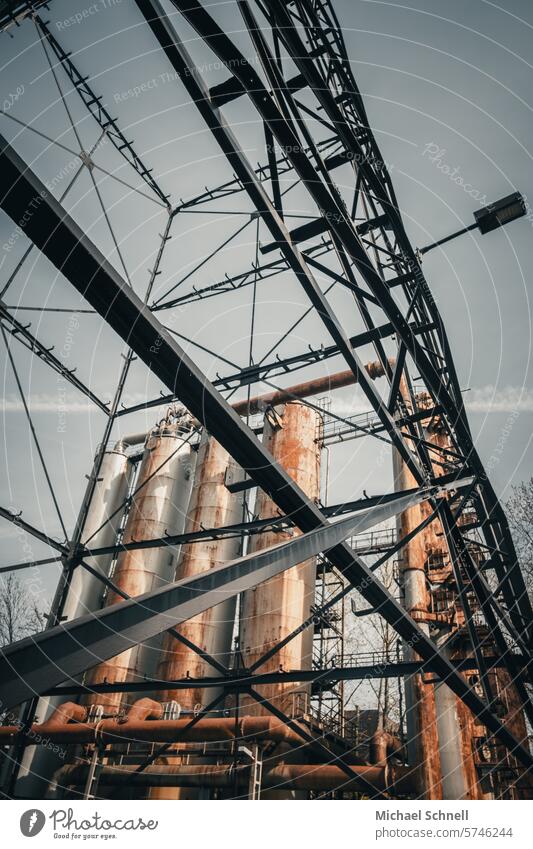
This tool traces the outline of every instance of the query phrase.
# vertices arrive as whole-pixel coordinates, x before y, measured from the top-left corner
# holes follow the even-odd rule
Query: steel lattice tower
[[[238,39],[218,25],[209,8],[194,0],[172,0],[175,14],[169,16],[158,0],[135,0],[154,51],[158,50],[163,68],[170,69],[209,132],[218,155],[234,176],[175,204],[100,97],[43,18],[42,3],[1,3],[1,25],[10,32],[34,24],[56,69],[60,68],[105,137],[167,216],[146,289],[139,296],[88,235],[5,139],[0,148],[2,208],[38,249],[128,347],[114,399],[107,404],[56,357],[2,300],[0,307],[4,339],[9,333],[106,415],[101,444],[76,528],[61,543],[5,508],[1,515],[50,547],[63,569],[48,629],[36,637],[6,647],[0,661],[2,703],[7,709],[25,702],[24,723],[32,723],[37,697],[47,694],[81,695],[85,687],[71,682],[90,667],[95,654],[103,661],[166,630],[165,617],[187,618],[211,607],[220,592],[242,593],[278,572],[321,552],[345,586],[360,593],[369,609],[379,613],[415,655],[360,668],[336,666],[326,670],[331,686],[350,678],[421,675],[442,681],[487,731],[487,738],[510,752],[520,768],[532,768],[529,750],[502,718],[494,685],[494,666],[502,666],[515,686],[520,707],[533,722],[529,693],[532,611],[504,512],[474,445],[446,331],[422,269],[421,257],[409,242],[388,170],[369,123],[332,3],[327,0],[239,0],[235,5],[243,31]],[[182,404],[244,470],[250,488],[258,487],[278,506],[280,518],[267,522],[245,516],[239,525],[203,529],[195,539],[257,534],[276,525],[302,531],[275,562],[259,550],[245,554],[234,566],[214,572],[210,582],[173,585],[143,597],[142,606],[122,593],[123,601],[85,618],[61,622],[73,575],[105,551],[83,541],[83,526],[91,505],[105,451],[117,422],[136,412],[176,402]],[[323,438],[335,442],[335,435],[372,437],[376,452],[386,444],[404,472],[398,492],[324,508],[305,495],[259,440],[250,391],[255,383],[283,393],[297,370],[319,381],[321,364],[337,357],[367,399],[368,417],[327,417]],[[287,357],[271,356],[208,379],[181,341],[187,306],[253,289],[285,273],[298,282],[328,341]],[[170,239],[181,216],[195,210],[207,213],[222,201],[243,203],[257,234],[250,266],[183,294],[156,289]],[[450,566],[446,579],[462,617],[463,667],[415,610],[394,598],[380,580],[378,566],[424,534],[429,526],[438,527]],[[426,510],[419,525],[371,549],[381,555],[370,568],[351,535],[423,503]],[[165,394],[125,406],[120,403],[135,358],[165,386]],[[256,168],[223,113],[237,103],[260,132],[263,151]],[[265,680],[258,665],[254,670],[220,668],[217,680],[205,679],[206,689],[225,679],[225,692],[255,694]],[[352,766],[327,738],[318,741],[298,726],[301,738],[326,762],[334,759],[349,781],[355,777]],[[217,81],[212,85],[179,36],[181,22],[217,65]],[[286,187],[295,184],[305,208],[304,222],[292,227]],[[191,534],[132,541],[129,550],[191,542]],[[352,313],[338,316],[327,293],[332,285],[349,293]],[[294,720],[267,702],[272,714],[294,731]],[[373,348],[375,375],[363,364],[361,350]],[[244,388],[247,393],[237,411],[228,402],[234,391]],[[293,679],[313,681],[326,673],[316,669]],[[356,514],[341,527],[327,518]],[[123,684],[122,691],[143,691],[142,684]],[[110,591],[117,590],[111,577],[99,575]],[[18,741],[14,761],[20,760],[25,741]],[[125,546],[116,542],[105,550],[118,554]],[[476,670],[477,686],[463,672]],[[329,596],[323,596],[323,614],[331,605]],[[352,336],[345,330],[357,324],[362,328]],[[113,685],[101,684],[99,692],[113,691]],[[170,329],[162,321],[171,314]]]

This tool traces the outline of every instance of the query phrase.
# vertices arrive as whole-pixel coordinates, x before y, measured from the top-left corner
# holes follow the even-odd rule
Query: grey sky
[[[506,0],[505,8],[495,3],[424,0],[410,3],[338,0],[336,7],[373,129],[388,165],[412,242],[419,247],[471,222],[474,208],[518,189],[533,201],[532,135],[533,119],[531,94],[533,10],[527,1]],[[530,302],[532,216],[488,236],[469,235],[426,257],[423,266],[447,327],[479,450],[499,491],[533,473],[530,447],[533,389],[529,366],[531,345]],[[146,29],[132,0],[90,2],[54,0],[46,16],[53,32],[91,82],[174,202],[231,178],[231,173],[180,83],[166,77],[171,68]],[[1,130],[59,197],[75,172],[79,147],[32,24],[27,22],[10,37],[2,35]],[[94,452],[103,430],[103,415],[88,409],[83,396],[70,389],[65,396],[56,376],[11,342],[25,390],[32,398],[36,422],[68,525],[72,528]],[[40,339],[52,345],[102,399],[109,400],[118,375],[122,345],[104,324],[91,315],[19,313]],[[27,520],[55,535],[59,533],[8,364],[3,369],[5,478],[0,503],[23,512]],[[166,216],[159,205],[94,170],[134,288],[143,294]],[[247,363],[251,288],[160,316],[177,330],[218,351],[235,366]],[[238,227],[236,216],[179,215],[156,288],[161,295]],[[330,501],[356,497],[361,491],[378,492],[392,486],[389,457],[378,467],[366,440],[357,440],[331,451]],[[295,281],[285,274],[259,286],[254,356],[258,359],[309,304]],[[5,298],[8,304],[85,307],[67,282],[35,251]],[[64,203],[113,263],[124,273],[85,169]],[[255,226],[252,222],[222,255],[189,278],[180,291],[211,283],[247,267],[254,252]],[[239,101],[224,109],[254,163],[262,154],[261,132],[250,111]],[[15,227],[3,214],[0,218],[1,278],[5,280],[29,244],[23,234],[5,251]],[[181,33],[211,86],[227,77],[176,15]],[[285,356],[318,342],[330,342],[316,318],[310,318],[278,352]],[[66,98],[85,151],[96,142],[99,130],[72,92]],[[245,53],[251,55],[234,2],[211,4],[211,13],[231,30]],[[125,392],[128,402],[158,395],[160,385],[136,364]],[[95,155],[95,161],[134,187],[147,188],[106,144]],[[5,562],[28,559],[22,540],[5,522],[0,527]],[[333,402],[344,415],[367,408],[359,391],[345,390]],[[351,334],[359,328],[344,292],[331,295]],[[154,411],[120,420],[124,432],[150,426],[157,416]],[[234,368],[189,348],[211,377]],[[288,194],[294,216],[310,212],[302,192]],[[59,148],[11,119],[29,123],[67,148]],[[221,207],[249,211],[244,197]],[[59,84],[69,93],[68,79],[58,70]],[[85,9],[86,14],[78,24],[68,19]],[[41,576],[46,587],[53,583],[52,572]],[[458,175],[468,184],[468,192],[457,183]],[[35,557],[45,551],[32,542]],[[375,358],[370,347],[362,359]],[[329,368],[343,368],[338,359]]]

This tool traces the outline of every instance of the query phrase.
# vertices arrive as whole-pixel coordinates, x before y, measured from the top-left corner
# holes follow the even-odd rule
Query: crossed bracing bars
[[[321,511],[296,485],[290,476],[280,467],[255,435],[214,388],[202,372],[119,275],[55,199],[51,198],[40,181],[6,142],[2,141],[0,154],[3,209],[17,222],[34,198],[41,198],[28,224],[27,234],[37,246],[171,391],[177,393],[187,407],[302,531],[307,542],[307,532],[319,529],[331,531]],[[130,645],[147,638],[146,622],[159,616],[158,631],[168,628],[168,619],[156,605],[155,593],[141,603],[131,600],[13,645],[2,654],[2,694],[7,705],[45,691],[59,674],[68,677],[69,673],[59,672],[76,653],[85,654],[84,665],[90,665],[86,653],[107,641],[107,652],[120,653],[122,634]],[[470,688],[456,669],[382,585],[372,572],[345,543],[338,543],[328,550],[328,558],[371,605],[385,617],[403,639],[416,646],[417,652],[501,741],[528,767],[533,764],[530,754]],[[243,569],[250,568],[251,560],[234,566],[235,591],[240,591]],[[213,570],[201,579],[211,591],[220,571]],[[36,677],[21,679],[16,669],[31,670],[41,683],[33,689]],[[118,618],[111,631],[104,624],[110,615]],[[166,588],[166,593],[184,592],[179,584]],[[192,602],[189,615],[194,615],[198,608]],[[420,498],[430,494],[420,487]],[[69,629],[74,629],[74,640],[70,638]],[[329,546],[322,540],[321,548]]]
[[[494,563],[516,636],[526,631],[528,639],[532,621],[531,609],[504,515],[473,445],[442,322],[407,238],[397,209],[377,173],[373,171],[368,150],[361,149],[356,134],[349,135],[346,123],[333,98],[328,98],[328,86],[320,77],[302,42],[296,37],[291,55],[326,110],[330,110],[343,142],[355,156],[374,196],[380,198],[390,228],[394,228],[404,259],[414,270],[415,294],[411,299],[408,312],[415,314],[413,303],[418,305],[419,317],[432,320],[441,346],[431,358],[426,352],[435,335],[427,334],[420,343],[391,294],[391,283],[382,279],[369,261],[354,227],[333,187],[316,180],[317,171],[304,151],[294,129],[255,71],[199,3],[172,0],[176,6],[246,91],[328,223],[332,237],[353,262],[386,314],[404,348],[411,356],[435,402],[440,407],[453,446],[464,460],[465,466],[476,474],[478,488],[472,492],[487,542],[497,554]],[[148,20],[155,35],[188,91],[287,260],[359,382],[392,440],[419,483],[431,472],[431,461],[420,440],[422,433],[411,433],[418,457],[407,447],[405,439],[374,389],[328,303],[316,283],[305,259],[292,243],[284,223],[241,151],[230,129],[213,103],[209,92],[157,0],[138,0],[137,4]],[[249,30],[259,32],[247,4],[240,1]],[[271,69],[275,63],[266,53],[266,44],[261,42],[263,67]],[[435,361],[447,362],[448,381],[445,386],[441,369],[434,366]],[[286,39],[291,24],[284,18],[280,22],[280,37]],[[278,74],[270,80],[275,94],[282,90]],[[397,390],[400,371],[396,370],[391,386]],[[276,2],[267,6],[286,12],[284,5]],[[321,160],[315,148],[315,160]]]
[[[431,356],[426,357],[422,346],[418,345],[413,333],[407,326],[382,280],[370,264],[360,243],[363,239],[350,228],[351,222],[343,214],[332,184],[327,184],[325,192],[322,188],[316,195],[317,187],[312,185],[307,155],[299,152],[292,164],[308,189],[313,188],[318,202],[328,203],[328,207],[318,207],[331,214],[328,220],[338,253],[349,257],[374,293],[374,297],[383,305],[393,327],[401,340],[404,352],[409,351],[426,382],[440,403],[444,400],[443,408],[452,439],[455,445],[470,462],[465,464],[465,469],[471,467],[478,473],[476,481],[489,505],[489,511],[501,510],[494,497],[491,508],[491,487],[479,474],[479,467],[483,471],[477,457],[473,452],[460,400],[460,392],[454,384],[454,377],[448,372],[446,386],[435,364],[439,357],[444,360],[442,353],[430,351]],[[139,7],[146,13],[147,8],[152,17],[151,26],[158,38],[163,34],[165,51],[173,63],[178,60],[178,70],[184,82],[188,81],[198,97],[197,104],[238,175],[243,186],[259,208],[277,243],[316,307],[321,311],[327,327],[350,366],[361,377],[361,367],[334,315],[314,282],[308,267],[292,244],[278,210],[274,208],[261,188],[255,175],[239,152],[216,109],[212,107],[211,99],[198,78],[187,79],[193,69],[191,61],[175,36],[169,23],[163,19],[156,22],[158,9],[154,3],[139,3]],[[244,59],[240,57],[229,39],[215,27],[214,23],[198,4],[191,9],[181,10],[212,48],[216,47],[215,51],[236,77],[236,70],[244,76],[248,70]],[[416,452],[411,451],[406,445],[405,436],[396,425],[389,410],[385,409],[381,400],[363,377],[364,388],[379,415],[384,427],[388,430],[400,452],[420,483],[426,478],[430,465],[421,440],[414,440]],[[414,294],[411,290],[410,313],[420,319],[422,313],[417,311],[423,308],[425,316],[431,315],[437,328],[438,338],[446,351],[446,341],[439,317],[432,303],[426,304],[427,292],[421,282],[418,266],[412,266],[412,257],[405,251],[395,260],[398,265],[406,262],[410,271],[397,275],[393,284],[409,287],[414,279]],[[281,146],[287,148],[286,156],[291,159],[289,142],[294,141],[294,136],[285,131],[292,129],[286,112],[276,111],[277,106],[256,75],[253,83],[253,94],[262,96],[268,107],[263,115],[266,124]],[[383,193],[381,186],[376,184],[375,175],[364,173],[373,167],[367,153],[360,154],[359,169],[362,173],[361,180],[368,180],[372,190],[379,200],[388,217],[387,222],[399,231],[398,244],[405,244],[405,235],[390,193]],[[515,586],[508,596],[512,603],[508,605],[516,634],[518,624],[522,629],[527,620],[525,602],[521,592],[513,594]],[[264,69],[272,71],[273,65],[268,54],[268,47],[264,41],[260,41],[250,12],[246,4],[240,3],[249,25],[249,29],[254,32],[256,48],[262,55]],[[503,540],[493,547],[496,552],[501,552],[505,543],[509,548],[510,539],[506,535],[505,521],[503,515],[497,518],[499,526],[496,530]],[[398,401],[398,386],[401,369],[397,368],[394,374],[388,374],[392,385],[390,406],[392,410]],[[272,88],[279,94],[284,85],[278,74],[274,76]],[[326,95],[326,86],[317,86],[323,98],[326,110],[332,106]],[[517,587],[520,582],[519,570],[511,568],[511,580]],[[335,129],[340,131],[346,122],[334,114]],[[167,379],[167,385],[185,401],[181,386],[170,385]],[[302,69],[303,77],[312,76],[309,66],[304,63]],[[283,4],[267,4],[279,13],[283,11]],[[482,528],[485,534],[492,534],[492,529],[482,520]],[[51,260],[63,270],[63,264],[60,255]],[[434,334],[424,338],[425,348],[435,339]],[[487,515],[486,507],[478,499],[482,518]],[[505,571],[502,575],[502,589],[507,590],[507,576]],[[350,283],[350,270],[344,264],[346,278],[343,282]],[[497,553],[495,565],[503,569],[503,561]],[[248,91],[246,80],[239,79],[243,92]],[[344,143],[355,145],[354,138],[345,138]],[[317,90],[316,79],[311,81],[312,90]],[[299,55],[303,63],[306,56],[305,51]],[[258,474],[250,473],[259,484]],[[174,3],[178,7],[193,5]],[[383,232],[385,228],[382,223],[378,225]],[[369,319],[368,312],[363,312],[364,317]],[[452,364],[449,356],[446,364]],[[314,170],[312,179],[317,180]],[[505,610],[499,613],[505,617]],[[509,552],[512,559],[512,547]],[[209,428],[216,435],[214,428]],[[284,26],[281,32],[288,28]],[[334,216],[340,216],[337,221]],[[199,415],[200,420],[205,420]]]

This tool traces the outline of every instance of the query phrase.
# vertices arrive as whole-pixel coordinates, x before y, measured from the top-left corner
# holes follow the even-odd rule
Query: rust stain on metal
[[[217,527],[238,523],[242,517],[242,497],[231,493],[225,485],[225,478],[228,468],[237,469],[236,465],[219,443],[204,434],[200,445],[195,478],[186,526],[186,532],[198,531],[206,527]],[[235,599],[229,599],[176,627],[182,635],[223,664],[229,660],[235,611]],[[212,540],[184,546],[177,566],[175,579],[179,580],[205,571],[234,559],[239,555],[240,538]],[[192,650],[175,640],[171,635],[166,635],[158,667],[158,676],[164,680],[217,675],[217,671]],[[192,688],[185,691],[163,691],[160,697],[163,701],[178,700],[184,709],[191,709],[205,702],[205,690]],[[209,696],[209,701],[214,697],[214,693]]]
[[[241,613],[241,649],[245,665],[251,666],[268,650],[299,626],[309,615],[315,592],[316,560],[312,559],[296,566],[243,594]],[[321,418],[317,412],[296,401],[276,409],[277,418],[265,419],[263,440],[267,448],[306,494],[313,499],[318,499],[320,484],[320,449],[316,440]],[[259,668],[262,673],[272,670],[298,668],[311,669],[313,628],[304,630]],[[308,694],[309,687],[280,683],[259,687],[257,691],[289,715],[298,693]],[[263,492],[259,490],[254,513],[263,518],[279,515],[272,500]],[[253,539],[251,547],[254,551],[280,542],[290,534],[266,533]],[[254,715],[263,715],[269,712],[245,695],[240,706],[243,712]]]
[[[272,407],[279,404],[288,403],[298,398],[304,398],[320,394],[332,392],[332,390],[352,385],[358,381],[352,369],[340,372],[297,384],[282,390],[253,397],[249,401],[246,399],[233,404],[233,409],[241,415],[258,413],[265,410],[268,406]],[[373,380],[384,375],[383,365],[378,361],[366,363],[365,369]],[[395,360],[391,359],[390,364],[394,367]]]

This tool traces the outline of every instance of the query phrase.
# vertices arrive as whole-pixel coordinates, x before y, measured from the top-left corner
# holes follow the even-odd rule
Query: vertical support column
[[[480,791],[474,759],[474,719],[472,714],[445,683],[439,681],[435,686],[435,697],[443,793],[443,799],[480,799]],[[449,634],[449,630],[444,628],[441,639],[445,639]],[[448,658],[450,658],[450,653],[446,651]]]
[[[416,675],[405,680],[409,760],[417,765],[420,793],[426,798],[439,799],[478,799],[480,792],[473,751],[474,723],[472,714],[460,701],[444,682],[424,683],[424,676]],[[465,622],[453,580],[453,572],[446,541],[440,521],[436,519],[425,528],[403,549],[400,573],[406,607],[428,634],[431,620],[440,628],[440,641],[444,642],[451,633],[458,630]],[[445,451],[429,450],[434,467],[434,474],[437,478],[444,473],[442,465],[448,445],[447,435],[442,432],[438,418],[425,423],[427,439]],[[406,511],[400,516],[400,533],[405,535],[430,514],[430,506],[423,503]],[[411,488],[416,483],[402,460],[395,453],[394,460],[396,489]],[[417,658],[416,651],[411,647],[406,647],[406,659]],[[418,396],[420,407],[426,402],[424,396]],[[428,585],[430,581],[435,587],[430,596]]]
[[[444,682],[439,682],[435,687],[435,697],[441,765],[441,779],[444,799],[478,799],[482,794],[474,758],[475,721],[472,713]],[[454,597],[445,606],[445,615],[449,617],[449,622],[440,622],[440,642],[445,641],[455,631],[457,635],[454,649],[446,650],[449,659],[457,659],[463,655],[464,637],[460,636],[465,626],[465,613],[459,601],[459,593],[453,575],[453,569],[441,523],[437,520],[435,526],[439,533],[428,540],[426,562],[434,565],[428,577],[443,587],[450,581]],[[429,449],[436,478],[446,473],[446,464],[449,459],[445,452],[451,447],[447,434],[443,429],[439,417],[434,417],[427,425],[428,439],[442,450]],[[424,534],[428,533],[431,527],[425,529]],[[435,594],[440,593],[437,585]]]

